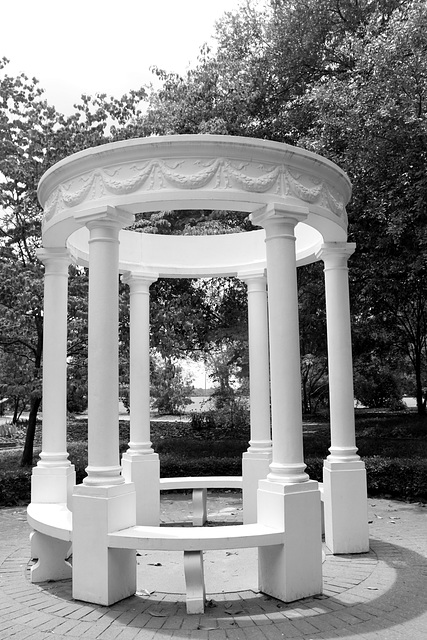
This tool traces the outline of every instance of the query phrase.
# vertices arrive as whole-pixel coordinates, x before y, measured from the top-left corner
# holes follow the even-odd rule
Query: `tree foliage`
[[[41,400],[40,379],[42,360],[42,268],[34,254],[41,241],[41,212],[36,199],[37,182],[46,169],[62,158],[87,147],[139,136],[193,133],[245,135],[295,144],[329,157],[348,172],[355,188],[348,212],[350,237],[358,246],[350,264],[356,378],[360,388],[384,378],[387,393],[414,392],[419,412],[425,411],[427,394],[427,300],[426,275],[427,253],[427,152],[426,143],[427,50],[427,5],[420,0],[246,0],[236,12],[227,12],[216,26],[216,49],[202,48],[198,63],[182,77],[155,67],[154,72],[162,82],[160,90],[137,89],[119,99],[104,96],[82,96],[71,116],[64,116],[48,105],[35,78],[7,76],[7,60],[0,61],[0,353],[3,364],[0,386],[13,398],[23,397],[33,413],[28,445]],[[204,359],[215,353],[245,377],[248,373],[246,330],[247,316],[245,286],[236,279],[200,280],[160,280],[151,286],[151,343],[167,362],[187,354]],[[327,386],[324,298],[322,270],[316,264],[299,270],[299,290],[303,392],[306,411],[324,403]],[[70,268],[69,337],[70,408],[77,410],[85,400],[87,344],[87,275],[84,269]],[[146,233],[224,233],[252,230],[247,216],[235,212],[197,211],[177,212],[162,211],[137,216],[133,230]],[[124,375],[128,356],[128,293],[121,287],[120,340]],[[29,462],[32,449],[29,445],[24,461]],[[396,370],[404,372],[397,380]]]
[[[51,165],[68,155],[87,147],[104,143],[109,139],[107,127],[122,126],[126,135],[125,123],[137,116],[139,102],[146,93],[142,90],[133,92],[119,100],[98,96],[94,98],[83,96],[73,115],[65,117],[47,103],[36,79],[30,79],[23,74],[13,78],[7,74],[7,61],[4,57],[0,62],[0,326],[0,348],[10,364],[15,363],[13,378],[19,380],[25,370],[25,384],[20,386],[21,393],[25,393],[30,411],[26,442],[22,459],[22,464],[32,464],[33,444],[37,415],[41,402],[41,376],[43,341],[43,269],[36,256],[36,250],[41,244],[41,209],[37,201],[36,190],[39,179]],[[78,310],[85,305],[81,289],[83,271],[72,269],[70,279],[69,350],[73,368],[81,369],[79,355],[84,357],[83,339],[84,311]],[[16,389],[3,369],[0,381],[16,401]]]

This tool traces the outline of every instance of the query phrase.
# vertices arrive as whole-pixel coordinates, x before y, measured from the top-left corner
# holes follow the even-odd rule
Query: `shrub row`
[[[427,500],[427,460],[420,458],[384,458],[380,456],[364,457],[367,471],[368,485],[368,493],[371,495],[384,495],[400,499],[423,500]]]
[[[0,470],[0,507],[6,507],[27,504],[30,502],[31,483],[31,468],[26,468],[18,467],[12,472],[10,471]]]
[[[377,456],[365,458],[368,480],[368,495],[382,495],[399,499],[420,500],[427,500],[427,460],[419,459],[387,459]],[[221,457],[207,456],[191,459],[185,459],[169,454],[161,454],[161,477],[187,476],[230,475],[241,475],[241,461],[240,457],[231,458],[226,456]],[[31,468],[21,468],[17,466],[13,471],[0,470],[0,506],[13,506],[21,504],[27,504],[30,500]],[[86,454],[86,446],[81,444],[70,447],[70,457],[76,468],[77,483],[81,483],[85,475],[84,469],[87,465]],[[308,473],[312,479],[322,481],[323,458],[318,457],[310,457],[306,460]]]

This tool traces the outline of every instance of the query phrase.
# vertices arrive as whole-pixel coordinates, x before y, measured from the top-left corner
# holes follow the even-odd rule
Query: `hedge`
[[[364,457],[367,471],[368,485],[368,491],[369,495],[384,495],[399,499],[422,500],[427,500],[427,460],[422,458],[384,458],[380,456]]]
[[[368,485],[368,492],[369,496],[380,495],[398,499],[416,500],[418,501],[427,500],[427,459],[410,458],[394,459],[374,456],[364,458],[366,464]],[[207,456],[191,459],[185,459],[172,454],[164,454],[160,456],[162,477],[186,476],[233,475],[241,475],[241,457],[221,457]],[[18,467],[12,470],[0,470],[0,506],[6,507],[29,503],[30,499],[31,475],[31,469]],[[76,467],[77,482],[81,483],[85,475],[85,468],[87,464],[86,444],[71,444],[70,449],[70,458]],[[306,459],[307,471],[312,479],[322,481],[323,458],[314,456]]]

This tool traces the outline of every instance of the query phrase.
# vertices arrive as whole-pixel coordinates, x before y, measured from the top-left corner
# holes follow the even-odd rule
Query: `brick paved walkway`
[[[158,589],[153,591],[139,587],[137,595],[108,608],[74,601],[71,596],[71,581],[34,585],[29,582],[29,530],[23,508],[0,510],[0,639],[27,640],[62,640],[76,638],[107,640],[166,640],[170,639],[233,640],[329,639],[336,638],[357,639],[418,640],[427,639],[427,506],[385,500],[369,500],[369,515],[371,531],[371,551],[366,554],[351,556],[327,556],[324,565],[324,592],[322,596],[306,599],[287,605],[249,589],[221,592],[224,584],[217,580],[218,592],[209,594],[209,604],[204,615],[186,615],[184,594],[169,593],[174,589],[160,579]],[[241,521],[241,506],[239,496],[231,492],[211,497],[210,502],[212,523]],[[185,497],[172,498],[170,494],[162,497],[162,518],[164,522],[184,521],[188,518],[189,502]],[[142,557],[140,573],[155,571],[149,557]],[[244,566],[245,558],[233,553],[229,558],[234,567]],[[222,560],[211,563],[215,570]]]

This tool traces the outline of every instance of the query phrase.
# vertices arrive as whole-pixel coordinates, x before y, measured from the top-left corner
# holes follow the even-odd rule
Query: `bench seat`
[[[284,532],[261,524],[248,524],[213,527],[171,527],[135,526],[108,534],[108,547],[113,548],[120,548],[150,550],[207,550],[254,547],[284,543]]]
[[[65,503],[46,504],[30,503],[27,508],[27,521],[31,528],[45,535],[64,541],[72,541],[72,514]]]
[[[204,578],[203,557],[203,551],[255,547],[284,544],[285,536],[284,531],[272,528],[258,523],[254,524],[198,528],[180,527],[170,527],[136,526],[113,532],[108,535],[108,548],[155,550],[184,551],[184,572],[186,588],[186,608],[188,614],[203,614],[206,597]]]
[[[242,476],[207,476],[197,477],[190,476],[186,477],[173,477],[160,479],[160,491],[171,490],[179,490],[192,489],[192,507],[193,511],[192,518],[193,526],[203,526],[207,520],[207,489],[242,489]]]
[[[203,488],[208,489],[233,488],[242,489],[242,476],[207,476],[197,477],[189,476],[187,477],[180,477],[160,478],[160,490],[175,490],[184,489]]]

